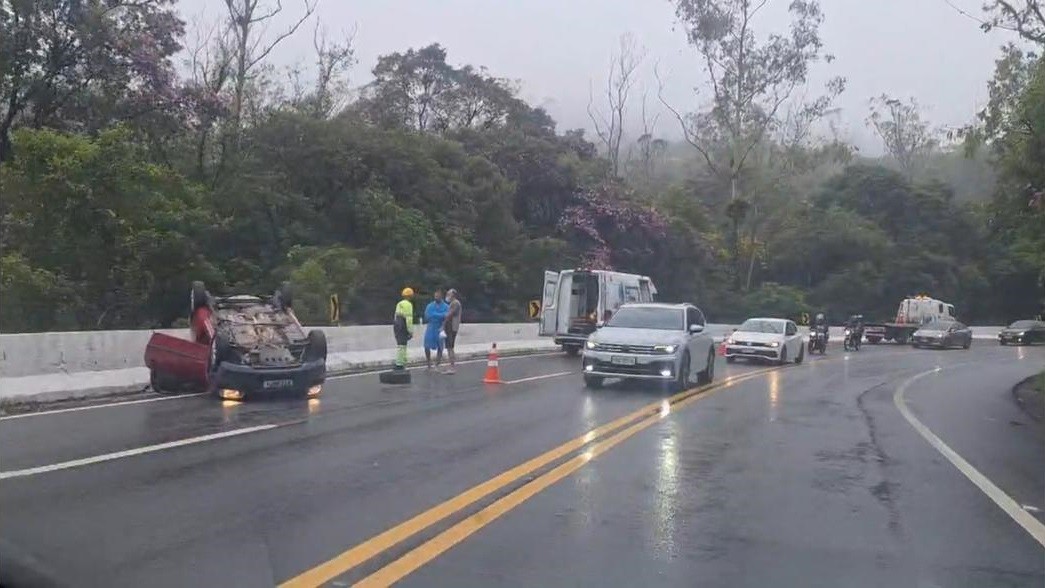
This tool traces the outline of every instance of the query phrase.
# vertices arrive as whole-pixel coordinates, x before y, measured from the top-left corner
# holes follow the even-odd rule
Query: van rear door
[[[559,272],[545,271],[539,329],[539,336],[555,336],[557,327],[557,295],[560,276]]]
[[[639,301],[644,303],[653,302],[653,295],[655,292],[655,288],[653,288],[650,278],[646,277],[642,277],[639,281],[640,295]]]

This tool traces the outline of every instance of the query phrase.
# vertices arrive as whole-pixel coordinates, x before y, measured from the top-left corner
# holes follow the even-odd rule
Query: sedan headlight
[[[730,337],[724,342],[728,345],[733,345],[735,344],[735,340],[731,337]]]
[[[594,349],[598,346],[595,342],[591,340],[587,340],[585,346],[589,349]]]
[[[675,352],[678,346],[673,344],[671,345],[658,345],[654,346],[654,351],[658,353],[671,354]]]

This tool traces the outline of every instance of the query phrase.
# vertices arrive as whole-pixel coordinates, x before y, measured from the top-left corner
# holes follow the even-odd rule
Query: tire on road
[[[803,363],[805,352],[805,346],[800,346],[800,350],[797,356],[794,361],[795,364],[799,364]]]
[[[687,350],[683,355],[680,363],[678,373],[671,385],[672,390],[676,392],[680,392],[687,389],[689,385],[689,373],[691,365],[691,358],[689,353]]]
[[[563,350],[568,356],[575,357],[580,354],[581,346],[577,345],[569,344],[563,344],[562,347]]]
[[[604,382],[604,378],[602,376],[598,376],[585,374],[583,377],[585,387],[593,389],[598,389],[602,387]]]
[[[879,344],[881,342],[881,338],[879,337],[868,337],[867,340],[870,344],[875,345]]]
[[[786,345],[782,346],[779,359],[778,358],[777,364],[782,366],[788,364],[787,350]]]
[[[715,359],[715,354],[713,348],[708,355],[708,361],[705,369],[698,374],[698,385],[706,385],[712,383],[714,379]]]

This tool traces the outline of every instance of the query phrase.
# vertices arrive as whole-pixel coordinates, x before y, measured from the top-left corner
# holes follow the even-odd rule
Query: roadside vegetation
[[[631,76],[643,57],[633,40],[623,38],[603,92],[592,92],[593,133],[560,129],[545,111],[520,99],[519,85],[477,64],[455,64],[451,45],[409,48],[357,65],[349,35],[329,35],[315,25],[309,2],[282,32],[268,25],[270,7],[253,0],[228,0],[228,13],[187,33],[170,0],[0,2],[0,328],[6,332],[172,326],[187,313],[189,280],[203,280],[215,291],[269,292],[284,279],[293,281],[303,321],[325,323],[329,295],[338,294],[345,323],[387,323],[395,297],[404,284],[425,291],[452,284],[466,298],[467,320],[523,320],[527,301],[540,296],[542,270],[584,266],[650,274],[664,299],[696,301],[715,320],[823,309],[835,317],[852,312],[888,317],[904,295],[926,293],[955,304],[966,323],[999,323],[1041,313],[1045,272],[1045,64],[1033,15],[1017,25],[988,10],[995,25],[1021,29],[1026,42],[1001,49],[987,106],[967,128],[937,131],[914,100],[880,95],[860,117],[881,137],[886,157],[868,159],[821,128],[846,80],[839,76],[820,89],[808,87],[808,70],[831,65],[818,33],[823,16],[815,0],[792,2],[792,27],[780,36],[759,37],[748,26],[747,2],[676,0],[678,22],[690,32],[695,66],[708,70],[713,103],[695,95],[689,104],[662,103],[674,117],[646,117],[657,90],[636,88]],[[284,35],[314,35],[312,62],[283,72],[269,64]],[[642,109],[642,135],[624,129],[623,121]],[[354,87],[351,73],[368,66],[374,81]]]

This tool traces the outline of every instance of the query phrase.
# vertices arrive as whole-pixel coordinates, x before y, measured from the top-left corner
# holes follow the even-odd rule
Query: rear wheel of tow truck
[[[581,347],[579,345],[567,344],[563,344],[562,349],[568,356],[575,357],[579,355]]]
[[[908,342],[908,336],[905,334],[900,334],[895,337],[895,340],[897,344],[902,345],[906,345]]]

